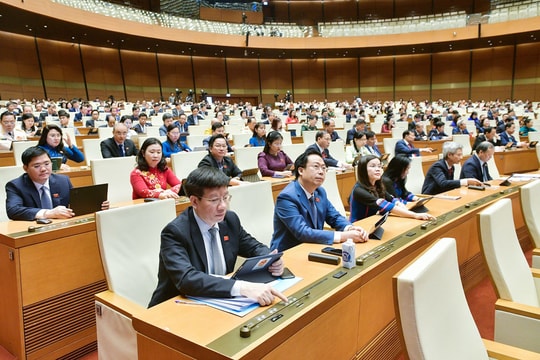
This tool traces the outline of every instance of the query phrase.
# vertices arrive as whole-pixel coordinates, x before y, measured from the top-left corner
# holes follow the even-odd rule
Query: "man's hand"
[[[270,273],[274,276],[281,276],[284,270],[284,263],[282,259],[283,258],[281,258],[272,263],[268,269]],[[269,254],[273,254],[277,253],[277,249],[275,249]]]
[[[368,237],[369,235],[365,230],[360,227],[356,226],[351,226],[347,231],[343,231],[341,234],[341,242],[343,242],[350,238],[351,239],[356,243],[363,243],[368,241]]]
[[[483,184],[482,182],[474,178],[468,178],[467,181],[467,185],[469,185],[482,186]]]
[[[75,216],[73,210],[64,206],[60,205],[61,206],[58,206],[53,209],[46,210],[44,214],[45,218],[54,219],[61,219],[70,218],[74,216]]]
[[[272,304],[276,296],[285,302],[288,302],[287,297],[277,290],[273,288],[267,284],[260,283],[242,282],[240,292],[240,294],[246,297],[256,301],[262,306],[267,306]]]

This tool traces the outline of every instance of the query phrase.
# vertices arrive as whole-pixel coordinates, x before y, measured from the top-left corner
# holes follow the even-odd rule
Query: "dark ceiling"
[[[429,43],[421,45],[409,45],[374,48],[364,48],[352,47],[345,49],[295,49],[291,50],[259,49],[250,47],[247,51],[242,47],[220,47],[197,44],[186,41],[167,41],[135,36],[128,33],[107,31],[81,24],[75,24],[65,21],[60,18],[53,18],[25,11],[0,2],[0,31],[14,33],[41,38],[85,44],[94,46],[118,48],[129,50],[200,56],[211,56],[245,58],[259,57],[264,58],[331,58],[381,56],[428,53],[474,49],[534,42],[540,35],[540,30],[533,32],[507,35],[490,39],[480,38],[469,40],[438,43]]]

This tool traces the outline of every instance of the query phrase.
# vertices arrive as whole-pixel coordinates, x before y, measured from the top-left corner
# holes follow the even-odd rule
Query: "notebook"
[[[242,280],[251,282],[264,283],[270,282],[275,280],[279,277],[274,277],[268,270],[271,264],[280,258],[284,254],[281,252],[270,254],[249,258],[247,258],[237,271],[233,274],[232,279]]]
[[[94,185],[72,188],[70,191],[70,202],[69,206],[74,212],[76,216],[93,213],[101,210],[102,203],[107,200],[108,188],[108,184],[97,184],[99,185]]]
[[[258,168],[254,168],[252,169],[248,169],[243,171],[241,177],[241,178],[243,181],[252,182],[257,182],[261,181],[261,179],[258,174],[259,170]]]

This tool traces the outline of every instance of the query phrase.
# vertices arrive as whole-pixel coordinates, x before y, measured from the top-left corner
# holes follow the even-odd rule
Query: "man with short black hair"
[[[13,141],[18,141],[27,140],[26,132],[16,128],[16,119],[15,114],[8,111],[4,111],[0,116],[1,133],[0,134],[0,150],[11,150]]]
[[[192,205],[166,226],[161,233],[161,248],[159,258],[158,284],[149,305],[151,307],[180,294],[185,295],[213,297],[223,297],[244,296],[254,300],[264,306],[273,304],[275,296],[286,302],[288,300],[283,294],[269,285],[225,278],[221,276],[233,271],[237,256],[251,257],[269,254],[270,250],[254,238],[244,230],[237,215],[227,209],[231,197],[228,192],[228,177],[213,167],[203,166],[190,173],[183,185]],[[281,259],[273,263],[268,270],[275,276],[283,274],[284,265]]]

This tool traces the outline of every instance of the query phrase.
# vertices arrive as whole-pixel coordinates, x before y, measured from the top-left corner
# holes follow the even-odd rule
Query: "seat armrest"
[[[535,256],[540,256],[540,248],[535,248],[534,250],[533,248],[532,255]]]
[[[127,299],[109,290],[107,290],[102,292],[95,295],[95,300],[100,302],[108,306],[118,312],[129,318],[133,318],[134,314],[138,313],[147,309],[138,304]]]
[[[519,360],[523,359],[534,360],[540,360],[540,354],[519,348],[497,342],[492,341],[490,340],[482,339],[487,351],[489,357],[497,359],[508,360]]]
[[[531,267],[531,271],[533,278],[540,278],[540,269],[532,268]]]
[[[521,304],[506,300],[498,299],[495,304],[495,310],[505,311],[511,313],[535,319],[540,320],[540,308],[527,305]]]

